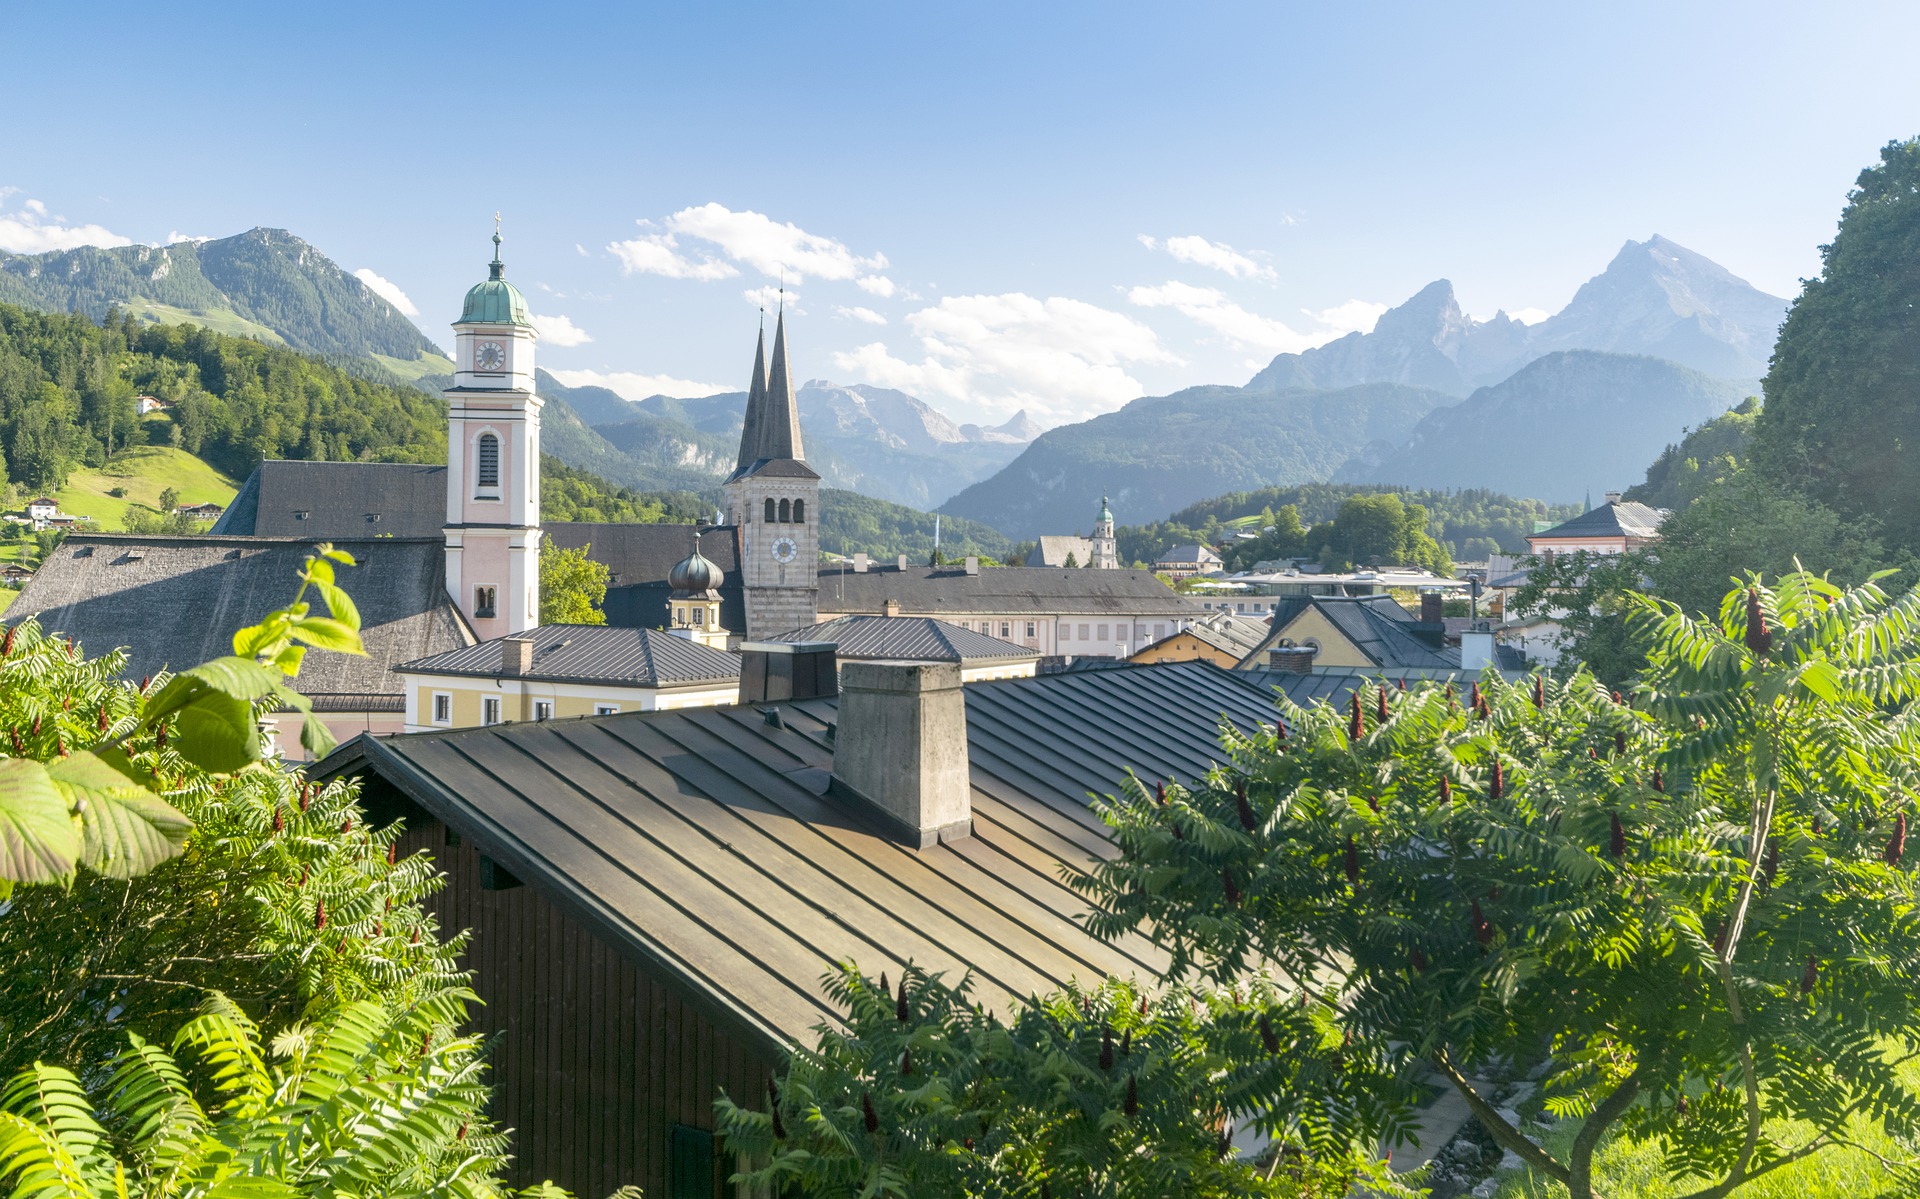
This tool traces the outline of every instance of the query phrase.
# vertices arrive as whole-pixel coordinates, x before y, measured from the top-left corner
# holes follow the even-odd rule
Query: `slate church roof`
[[[764,331],[757,349],[735,472],[729,481],[755,475],[768,475],[818,479],[817,473],[805,465],[803,443],[784,330],[784,311],[778,316],[771,369],[763,375]]]
[[[95,656],[121,646],[130,649],[125,674],[135,678],[192,666],[232,652],[231,634],[292,601],[298,568],[313,546],[305,539],[202,536],[189,537],[77,534],[69,536],[39,569],[6,614],[9,622],[36,615],[45,629],[66,633]],[[470,644],[474,636],[445,592],[443,547],[437,536],[431,540],[337,540],[334,544],[355,556],[355,568],[338,568],[338,581],[351,595],[362,616],[367,657],[315,652],[307,657],[296,686],[323,710],[402,711],[402,687],[393,665]]]
[[[706,1008],[771,1047],[813,1043],[815,1026],[837,1017],[818,980],[845,960],[896,975],[907,960],[955,979],[971,970],[982,1001],[1003,1012],[1012,1000],[1109,975],[1150,978],[1167,964],[1163,950],[1138,933],[1104,944],[1078,923],[1088,907],[1061,876],[1115,852],[1087,796],[1116,792],[1130,768],[1146,781],[1198,778],[1221,756],[1217,733],[1223,717],[1244,728],[1272,718],[1271,694],[1209,664],[1180,664],[967,685],[965,695],[975,835],[918,852],[891,840],[865,813],[864,804],[830,789],[836,699],[783,702],[777,726],[756,707],[698,708],[354,740],[317,766],[320,776],[373,772],[475,843],[514,876],[561,904],[601,937],[678,981]]]
[[[296,538],[333,541],[377,537],[441,539],[446,510],[447,469],[444,465],[268,460],[257,466],[209,534]]]
[[[1668,513],[1642,503],[1627,501],[1609,501],[1553,528],[1531,535],[1530,539],[1595,538],[1625,537],[1633,539],[1658,539],[1661,524]]]

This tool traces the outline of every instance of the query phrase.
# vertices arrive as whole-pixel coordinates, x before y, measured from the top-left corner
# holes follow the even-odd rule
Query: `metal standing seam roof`
[[[838,660],[882,659],[965,662],[1006,659],[1034,660],[1040,656],[1036,650],[930,617],[896,617],[849,615],[767,639],[779,643],[833,642]]]
[[[963,566],[908,566],[905,570],[890,565],[859,572],[846,567],[822,569],[819,573],[818,607],[823,614],[880,613],[891,598],[909,612],[1018,612],[1080,614],[1105,618],[1202,617],[1209,610],[1170,589],[1148,571],[1089,569],[1066,570],[1044,567],[982,567],[976,575],[968,575]]]
[[[1177,664],[967,685],[966,693],[974,836],[917,852],[887,837],[859,800],[829,791],[836,699],[785,702],[778,728],[752,706],[672,710],[354,740],[315,768],[322,777],[371,769],[475,842],[514,875],[570,909],[600,936],[677,978],[707,1007],[773,1047],[811,1043],[815,1027],[838,1017],[818,982],[842,960],[893,973],[906,961],[955,979],[971,970],[981,1000],[996,1010],[1078,979],[1152,976],[1165,968],[1165,952],[1139,933],[1106,944],[1084,932],[1085,903],[1062,878],[1116,852],[1087,797],[1117,791],[1129,767],[1145,780],[1198,778],[1217,760],[1220,720],[1247,727],[1272,718],[1272,701],[1248,681],[1206,663]]]
[[[660,630],[625,627],[563,624],[539,626],[516,636],[533,642],[533,669],[513,677],[552,682],[610,682],[639,688],[736,681],[740,673],[740,657]],[[401,664],[394,669],[414,673],[494,678],[503,677],[503,637]]]

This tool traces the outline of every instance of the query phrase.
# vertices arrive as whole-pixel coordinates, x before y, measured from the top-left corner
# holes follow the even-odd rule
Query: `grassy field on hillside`
[[[166,324],[194,324],[218,333],[255,339],[277,346],[286,346],[285,339],[269,327],[257,323],[226,309],[199,312],[139,299],[125,301],[124,308],[138,318]]]
[[[182,504],[210,502],[225,506],[232,501],[239,485],[202,461],[180,449],[164,446],[139,446],[121,452],[100,469],[76,469],[55,496],[62,512],[91,517],[97,530],[119,531],[128,508],[136,503],[157,512],[160,493],[169,486],[178,492]],[[127,493],[119,498],[109,493],[118,487]]]
[[[367,355],[370,359],[390,371],[404,381],[411,382],[427,375],[443,375],[453,373],[453,363],[445,357],[423,351],[417,359],[407,360],[379,354]]]

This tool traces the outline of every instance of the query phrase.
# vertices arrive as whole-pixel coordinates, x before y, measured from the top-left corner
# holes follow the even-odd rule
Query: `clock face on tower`
[[[506,359],[504,348],[498,341],[483,341],[475,348],[475,368],[484,371],[500,370]]]
[[[795,540],[789,537],[780,537],[772,543],[771,550],[772,556],[779,562],[783,564],[792,562],[798,554],[798,546]]]

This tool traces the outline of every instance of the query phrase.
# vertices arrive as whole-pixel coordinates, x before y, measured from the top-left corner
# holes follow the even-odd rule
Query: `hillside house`
[[[35,524],[36,528],[42,528],[59,516],[58,504],[54,499],[44,496],[32,500],[27,503],[25,511],[28,519]]]
[[[149,395],[142,394],[136,397],[139,415],[144,416],[157,412],[163,412],[170,411],[174,406],[172,402]]]
[[[179,506],[174,509],[175,514],[183,515],[195,520],[217,521],[224,514],[224,506],[215,503],[208,502],[196,504]]]
[[[1155,572],[1177,580],[1195,575],[1211,573],[1222,569],[1223,561],[1215,551],[1205,545],[1189,544],[1175,546],[1164,552],[1154,563]]]

